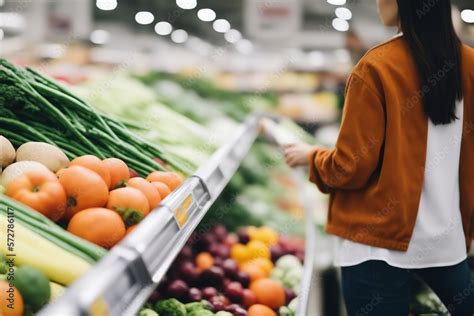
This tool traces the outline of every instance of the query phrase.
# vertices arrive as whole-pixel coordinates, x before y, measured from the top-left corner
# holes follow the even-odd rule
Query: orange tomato
[[[9,316],[23,316],[25,308],[23,299],[20,292],[14,287],[10,288],[9,284],[5,281],[0,281],[0,315]],[[12,304],[13,308],[9,308],[7,304]]]
[[[245,263],[240,266],[240,270],[247,273],[249,276],[251,282],[257,281],[257,280],[266,278],[268,276],[264,270],[260,267],[257,265],[253,264],[249,262],[250,263]]]
[[[209,268],[213,266],[214,262],[214,258],[213,257],[210,253],[206,252],[200,252],[196,257],[195,262],[196,260],[196,265],[200,270],[204,270]]]
[[[149,214],[150,210],[149,202],[144,194],[140,190],[130,187],[121,188],[111,191],[107,205],[107,208],[115,211],[120,214],[127,226],[130,226],[139,223],[145,216]]]
[[[133,178],[128,180],[127,183],[128,186],[139,190],[145,195],[148,200],[150,208],[152,209],[156,207],[161,201],[161,196],[157,189],[151,183],[144,179],[139,177],[135,177]]]
[[[137,224],[135,225],[133,225],[127,228],[126,233],[126,235],[128,235],[132,233],[138,226]]]
[[[70,219],[73,215],[82,210],[93,207],[103,207],[107,202],[109,194],[108,187],[101,177],[96,173],[84,167],[78,166],[73,166],[63,170],[59,174],[59,181],[65,190],[67,199],[67,204],[65,216],[66,219]]]
[[[239,243],[232,246],[231,249],[230,253],[230,257],[239,263],[242,263],[250,259],[250,254],[248,248],[244,245]]]
[[[150,183],[155,186],[155,188],[159,191],[161,198],[162,199],[166,198],[171,192],[171,191],[167,185],[161,182],[157,182],[155,181]]]
[[[250,254],[250,258],[253,259],[260,258],[271,259],[271,253],[269,248],[266,244],[261,241],[256,240],[252,240],[246,245],[248,250]]]
[[[264,305],[260,304],[253,304],[248,310],[248,316],[277,316],[277,314],[270,308]]]
[[[255,258],[257,259],[253,259],[247,263],[255,265],[261,268],[265,273],[268,277],[270,275],[272,271],[274,266],[271,260],[264,258]]]
[[[109,189],[112,190],[122,186],[125,182],[129,180],[130,176],[130,172],[128,166],[122,160],[115,158],[109,158],[102,161],[105,166],[108,170],[110,174],[110,184]]]
[[[260,279],[251,283],[250,290],[256,295],[258,303],[263,304],[273,309],[277,309],[285,304],[285,292],[280,282],[274,280],[268,279]]]
[[[8,186],[6,191],[6,195],[32,208],[54,221],[60,220],[63,216],[66,210],[66,194],[61,184],[58,180],[54,173],[48,170],[34,170],[26,173],[22,176],[12,181]]]
[[[85,155],[76,158],[70,162],[70,166],[81,166],[91,170],[95,172],[103,179],[109,189],[111,182],[111,175],[106,165],[98,157],[91,155]]]
[[[161,182],[167,185],[171,191],[175,190],[183,181],[181,177],[177,173],[173,172],[172,172],[155,171],[148,175],[146,179],[150,182]]]
[[[125,226],[120,216],[115,212],[111,210],[103,208],[90,208],[81,211],[74,215],[70,221],[67,228],[68,231],[73,234],[91,242],[107,249],[111,248],[115,245],[125,236],[126,230]]]

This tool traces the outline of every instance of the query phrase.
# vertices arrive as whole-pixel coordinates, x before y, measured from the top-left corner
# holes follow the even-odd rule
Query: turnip
[[[36,161],[44,165],[53,172],[56,172],[61,169],[69,166],[69,160],[62,150],[55,146],[46,143],[38,142],[29,142],[20,146],[17,151],[16,157],[17,161]]]

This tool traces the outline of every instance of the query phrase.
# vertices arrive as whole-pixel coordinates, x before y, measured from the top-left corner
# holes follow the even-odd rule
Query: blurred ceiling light
[[[101,10],[108,11],[110,11],[116,9],[117,5],[118,5],[117,0],[97,0],[96,3],[97,8]]]
[[[173,31],[171,34],[171,40],[176,43],[185,43],[188,38],[188,34],[185,30],[180,29]]]
[[[233,29],[231,29],[225,33],[225,39],[230,43],[235,43],[242,39],[242,34],[237,30]]]
[[[311,65],[316,67],[320,67],[324,65],[325,58],[324,54],[320,51],[313,51],[308,54],[309,61]]]
[[[25,27],[26,24],[25,17],[18,13],[8,12],[0,12],[0,27],[11,28],[16,28],[20,29]]]
[[[202,21],[207,22],[211,22],[215,20],[216,18],[216,14],[214,10],[207,8],[203,8],[205,9],[200,9],[197,14],[198,18]]]
[[[344,5],[346,4],[346,0],[327,0],[328,3],[334,5],[339,5],[337,6]]]
[[[176,5],[182,9],[187,9],[185,10],[194,9],[197,5],[197,1],[195,0],[176,0]]]
[[[151,24],[154,20],[154,16],[151,12],[145,11],[139,11],[141,12],[137,12],[135,16],[135,19],[138,24],[145,25]]]
[[[171,34],[171,33],[173,29],[172,25],[170,23],[163,21],[162,22],[158,22],[155,26],[155,32],[159,35],[165,36]]]
[[[3,6],[5,4],[5,0],[0,0],[0,6]]]
[[[348,8],[342,7],[338,7],[340,8],[336,8],[335,13],[337,17],[346,20],[350,20],[352,17],[352,13]]]
[[[224,33],[230,30],[231,26],[229,22],[227,20],[223,19],[217,19],[219,20],[215,20],[213,24],[213,27],[215,31],[220,33]]]
[[[4,32],[3,29],[0,29],[0,40],[3,40],[4,36]]]
[[[340,18],[336,18],[332,20],[332,25],[337,31],[344,32],[345,32],[349,30],[349,23],[345,20]]]
[[[101,45],[106,43],[108,42],[110,38],[110,34],[108,31],[102,30],[98,29],[100,30],[95,30],[91,33],[90,38],[91,42],[95,44]]]
[[[469,23],[474,23],[474,10],[466,9],[461,12],[461,18],[464,22]]]
[[[239,52],[243,54],[247,54],[251,53],[253,49],[253,45],[249,40],[245,39],[242,39],[236,43],[236,48]]]

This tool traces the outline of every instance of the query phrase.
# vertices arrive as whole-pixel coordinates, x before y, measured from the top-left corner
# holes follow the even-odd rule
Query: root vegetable
[[[46,166],[50,171],[55,172],[61,169],[69,166],[69,160],[62,150],[57,147],[50,144],[39,142],[29,142],[20,146],[17,151],[16,157],[17,161],[35,161],[40,163]]]
[[[11,182],[21,176],[27,172],[37,170],[41,170],[46,171],[49,169],[41,163],[34,161],[21,161],[12,164],[3,170],[2,176],[0,180],[0,184],[6,188]]]
[[[0,169],[5,167],[12,163],[15,159],[16,154],[13,146],[10,141],[6,138],[0,135]]]

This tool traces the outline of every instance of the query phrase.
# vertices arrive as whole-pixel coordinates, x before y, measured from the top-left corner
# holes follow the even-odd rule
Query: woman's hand
[[[302,143],[297,144],[291,144],[283,145],[283,151],[286,163],[291,167],[304,166],[308,165],[308,155],[315,147],[308,144]]]

